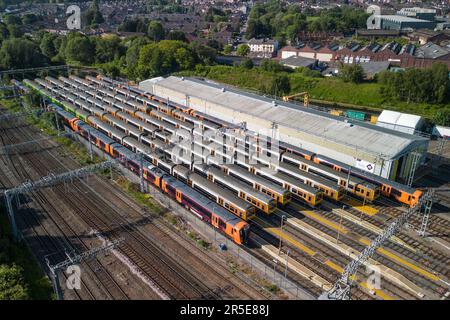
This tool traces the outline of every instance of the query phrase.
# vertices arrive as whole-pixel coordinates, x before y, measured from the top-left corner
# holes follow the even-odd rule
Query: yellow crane
[[[304,106],[307,107],[309,106],[309,93],[307,92],[303,92],[299,93],[287,96],[283,96],[282,100],[287,102],[291,99],[299,96],[303,96],[304,98]]]

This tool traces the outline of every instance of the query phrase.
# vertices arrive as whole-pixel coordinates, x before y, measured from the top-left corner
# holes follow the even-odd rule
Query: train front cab
[[[244,221],[239,221],[234,227],[232,224],[224,222],[217,214],[211,213],[211,224],[216,228],[223,232],[233,239],[234,242],[241,245],[246,243],[248,239],[249,229],[250,226]]]
[[[250,230],[250,225],[244,221],[240,221],[233,226],[231,224],[227,223],[227,228],[226,233],[233,239],[235,243],[242,245],[246,244],[248,241],[249,234]]]
[[[396,189],[391,186],[382,183],[381,188],[381,194],[388,197],[392,197],[394,198],[401,203],[409,205],[410,207],[414,207],[419,201],[421,196],[422,196],[423,192],[419,190],[416,190],[411,194],[405,191],[399,190]]]

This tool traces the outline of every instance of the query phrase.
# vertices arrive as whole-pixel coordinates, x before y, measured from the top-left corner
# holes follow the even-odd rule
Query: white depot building
[[[326,156],[343,163],[368,171],[386,178],[394,179],[407,177],[416,154],[424,155],[428,146],[428,139],[359,121],[346,119],[313,109],[281,101],[274,101],[269,98],[228,87],[223,85],[196,79],[170,76],[166,78],[151,79],[144,81],[139,84],[140,89],[177,103],[188,106],[197,111],[233,124],[239,124],[245,121],[248,130],[261,134],[270,136],[275,124],[278,129],[279,139],[284,142]]]

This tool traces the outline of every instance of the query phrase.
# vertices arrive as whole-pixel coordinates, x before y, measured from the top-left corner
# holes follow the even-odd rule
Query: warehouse
[[[397,15],[377,15],[381,22],[381,29],[393,30],[422,29],[434,29],[436,26],[436,22],[420,19],[412,18],[407,16]]]
[[[345,119],[312,109],[271,99],[209,82],[195,79],[170,76],[159,81],[147,80],[140,83],[140,89],[177,103],[187,105],[194,110],[236,125],[245,122],[248,130],[267,136],[272,136],[275,126],[280,140],[286,143],[306,149],[312,152],[322,154],[336,160],[371,172],[388,178],[407,177],[413,158],[411,152],[416,151],[423,155],[428,145],[427,139],[357,121]]]

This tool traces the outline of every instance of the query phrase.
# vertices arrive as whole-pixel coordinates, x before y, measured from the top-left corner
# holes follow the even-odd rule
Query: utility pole
[[[430,215],[433,202],[433,197],[434,191],[433,189],[429,189],[427,193],[424,196],[424,211],[422,221],[421,228],[419,231],[419,235],[423,237],[425,236],[426,230],[428,223]]]
[[[46,262],[51,274],[52,281],[58,300],[62,300],[64,298],[62,290],[59,279],[60,273],[62,270],[72,265],[76,265],[83,261],[93,258],[100,254],[112,249],[117,246],[124,241],[124,238],[120,238],[118,239],[107,243],[99,247],[97,247],[73,257],[68,255],[68,259],[65,260],[55,265],[50,265],[50,261],[46,257]]]
[[[407,183],[407,185],[411,187],[414,180],[414,176],[418,162],[420,157],[420,153],[416,152],[412,152],[411,154],[413,158],[408,176]]]
[[[91,135],[91,131],[90,129],[86,131],[88,131],[88,140],[89,148],[90,158],[92,162],[93,160],[93,152],[92,148]]]
[[[280,254],[282,243],[282,239],[283,227],[284,219],[287,217],[284,215],[282,215],[280,225],[280,231],[279,242],[278,255]]]
[[[139,153],[140,167],[139,165],[140,182],[140,190],[143,194],[145,191],[145,186],[143,172],[144,172],[143,165],[143,153]]]

